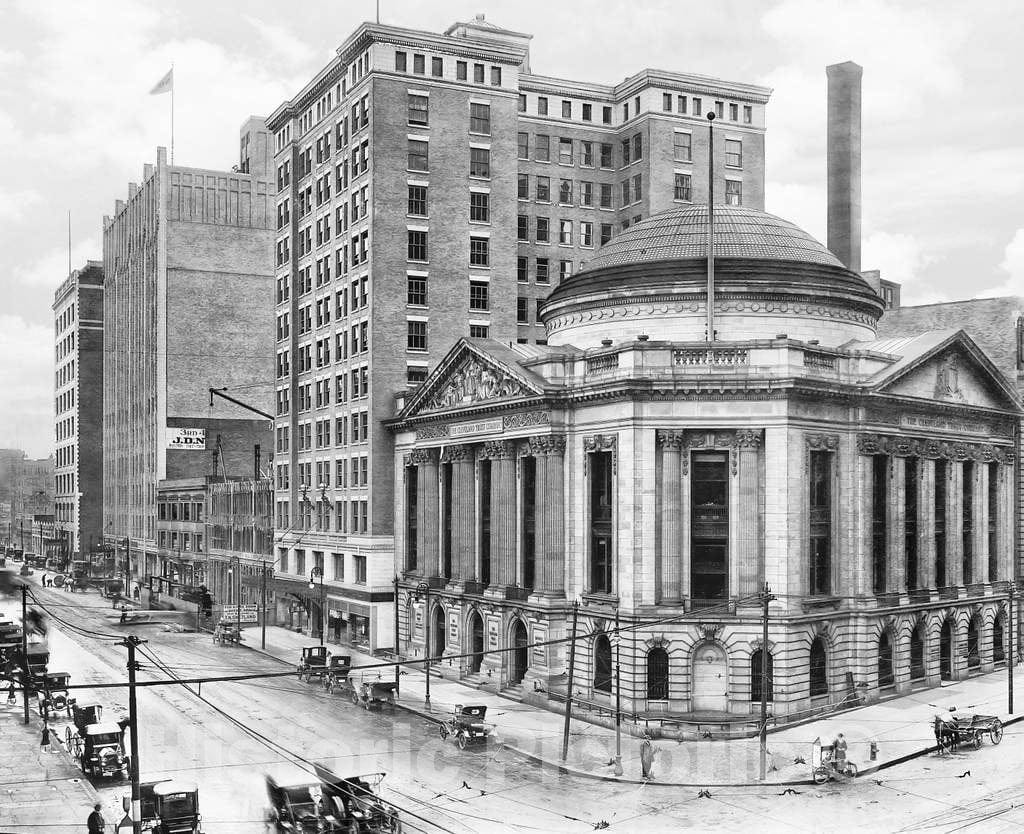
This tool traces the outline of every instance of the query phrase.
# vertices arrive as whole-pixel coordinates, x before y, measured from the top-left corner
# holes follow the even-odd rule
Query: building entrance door
[[[479,613],[473,613],[471,620],[471,645],[470,650],[472,654],[470,665],[470,673],[479,673],[483,659],[484,645],[484,630],[482,618]]]
[[[693,710],[698,711],[726,711],[728,699],[727,666],[726,654],[722,647],[712,643],[705,643],[698,648],[693,661]]]
[[[528,667],[529,656],[528,637],[526,627],[522,622],[517,620],[513,630],[513,642],[514,650],[512,654],[512,665],[509,678],[510,685],[519,684],[523,679]]]

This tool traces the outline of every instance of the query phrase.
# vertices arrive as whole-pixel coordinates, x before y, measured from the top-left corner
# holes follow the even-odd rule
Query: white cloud
[[[30,324],[18,316],[0,314],[0,354],[5,358],[0,364],[0,390],[4,390],[5,406],[0,415],[0,438],[7,445],[23,448],[30,456],[43,457],[51,453],[53,445],[53,421],[52,388],[43,381],[53,380],[53,334],[50,328]]]
[[[923,284],[922,272],[930,265],[936,261],[936,257],[928,251],[919,239],[909,234],[879,231],[865,235],[862,245],[862,269],[879,269],[884,279],[894,281],[903,285],[904,303],[923,304],[950,300],[945,292],[935,287]]]
[[[977,297],[1024,296],[1024,227],[1016,230],[1013,237],[1005,247],[1003,259],[998,268],[1009,274],[1007,280],[993,287],[980,291]]]
[[[283,27],[274,25],[268,22],[249,15],[244,15],[243,19],[253,27],[264,41],[276,55],[294,63],[301,63],[308,60],[311,56],[311,50],[309,44],[300,39]]]
[[[7,222],[16,222],[27,219],[24,214],[42,202],[42,197],[38,192],[28,189],[15,191],[0,191],[0,220]]]
[[[62,248],[52,249],[24,269],[16,272],[18,283],[27,287],[43,287],[55,290],[68,277],[68,251],[66,245]],[[71,261],[72,269],[81,268],[87,260],[102,260],[102,243],[98,239],[90,237],[73,243],[71,253]]]

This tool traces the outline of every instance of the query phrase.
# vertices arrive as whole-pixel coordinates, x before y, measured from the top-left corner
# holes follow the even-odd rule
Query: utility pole
[[[1009,586],[1008,615],[1008,645],[1009,653],[1007,665],[1008,673],[1008,712],[1011,716],[1014,712],[1013,670],[1015,657],[1014,634],[1015,581],[1011,579]]]
[[[571,637],[569,651],[568,683],[566,697],[566,705],[563,738],[562,761],[566,761],[568,750],[572,703],[574,688],[575,651],[579,602],[574,599],[572,609],[572,618]]]
[[[129,685],[129,726],[131,731],[130,754],[131,806],[132,829],[133,834],[141,834],[142,830],[141,811],[141,798],[138,755],[138,719],[136,695],[136,673],[138,665],[135,659],[136,646],[145,641],[134,635],[128,635],[122,644],[128,648],[128,660],[127,665]]]
[[[267,587],[267,568],[265,560],[261,565],[261,606],[262,610],[261,619],[261,649],[266,649],[266,627],[267,607],[266,603]]]
[[[22,583],[22,590],[22,682],[24,717],[24,725],[30,724],[29,704],[29,692],[31,681],[31,676],[29,665],[27,638],[28,625],[27,612],[27,602],[28,588],[27,583]]]
[[[396,696],[400,695],[400,666],[398,662],[400,657],[399,652],[399,611],[398,607],[399,603],[399,578],[396,572],[394,579],[394,651],[396,663],[395,666],[395,674]]]
[[[615,653],[615,702],[616,750],[614,772],[615,776],[621,776],[623,772],[621,761],[621,687],[620,664],[620,649],[619,612],[616,606],[615,619],[615,632],[613,637]]]
[[[768,583],[766,581],[762,594],[763,609],[762,614],[761,679],[760,751],[759,762],[759,774],[761,782],[765,781],[767,769],[767,700],[769,680],[768,671],[769,658],[768,637],[769,602],[776,598],[771,594]]]

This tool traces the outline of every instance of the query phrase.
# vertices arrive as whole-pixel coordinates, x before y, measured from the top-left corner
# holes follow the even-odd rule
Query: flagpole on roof
[[[714,146],[713,121],[716,113],[712,110],[707,115],[709,127],[709,170],[708,193],[708,224],[707,247],[707,328],[706,341],[711,342],[716,341],[714,308],[715,297],[714,246],[715,239],[714,228]]]
[[[171,67],[172,81],[170,91],[171,129],[170,154],[170,163],[173,167],[174,161],[174,95],[173,72],[174,65],[172,61]]]

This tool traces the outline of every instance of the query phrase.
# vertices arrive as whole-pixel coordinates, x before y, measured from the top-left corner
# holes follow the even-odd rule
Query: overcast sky
[[[863,265],[904,284],[904,302],[913,304],[1019,292],[1024,281],[1024,169],[1019,148],[1024,131],[1020,34],[1024,31],[1024,3],[1014,0],[924,0],[715,0],[629,0],[514,0],[381,0],[381,22],[441,32],[451,23],[482,12],[497,25],[534,34],[530,63],[537,74],[612,83],[647,66],[710,75],[774,87],[768,108],[767,207],[825,241],[825,65],[852,59],[864,67]],[[101,257],[101,221],[169,138],[168,97],[147,94],[174,62],[176,88],[175,159],[179,164],[228,168],[236,162],[238,127],[248,114],[266,115],[321,68],[353,28],[375,15],[375,0],[245,0],[2,0],[0,39],[0,246],[5,253],[0,312],[0,446],[19,446],[35,457],[52,451],[52,292],[67,275],[67,211],[72,213],[74,268]]]

